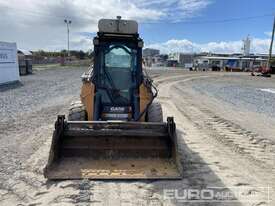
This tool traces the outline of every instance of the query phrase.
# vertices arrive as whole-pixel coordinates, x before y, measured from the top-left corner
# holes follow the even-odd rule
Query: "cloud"
[[[19,47],[27,49],[49,49],[53,50],[62,48],[65,48],[66,42],[66,29],[63,19],[68,17],[72,22],[71,29],[72,49],[79,48],[87,49],[92,47],[90,43],[88,47],[84,45],[85,41],[91,42],[90,36],[81,35],[88,32],[91,33],[97,31],[97,23],[100,18],[113,18],[120,14],[124,18],[135,19],[140,22],[163,21],[173,21],[180,20],[192,17],[196,15],[210,3],[210,0],[131,0],[66,0],[49,0],[45,1],[29,0],[8,0],[0,0],[0,11],[1,15],[0,28],[1,28],[0,37],[1,41],[10,41],[17,42]]]
[[[150,45],[146,45],[147,48],[152,48],[159,49],[162,53],[181,52],[185,53],[194,52],[202,52],[223,53],[242,53],[243,42],[241,40],[237,41],[225,41],[215,42],[201,43],[197,43],[190,41],[186,39],[179,40],[175,39],[171,39],[173,40],[168,40],[167,42],[151,44]],[[265,39],[253,38],[251,44],[251,52],[254,53],[268,53],[269,49],[270,41],[270,39]],[[274,47],[275,49],[275,44]]]
[[[273,36],[272,35],[272,32],[265,32],[263,33],[269,37]]]
[[[188,18],[194,17],[199,15],[201,10],[205,8],[210,4],[212,3],[212,0],[159,0],[134,0],[134,2],[142,7],[147,8],[153,8],[158,11],[160,12],[159,19],[163,19],[174,22],[181,21]]]

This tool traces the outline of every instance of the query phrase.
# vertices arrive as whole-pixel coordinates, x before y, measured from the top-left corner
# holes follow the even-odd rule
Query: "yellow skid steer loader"
[[[94,45],[94,55],[93,66],[82,77],[83,84],[81,90],[80,101],[73,103],[69,111],[68,120],[65,120],[65,115],[59,115],[56,122],[48,162],[44,170],[45,177],[49,179],[173,179],[181,178],[182,172],[179,157],[175,123],[172,116],[167,118],[167,122],[163,122],[161,104],[152,101],[157,95],[157,91],[148,75],[142,70],[142,52],[143,42],[138,33],[138,25],[136,21],[118,19],[101,19],[98,24],[99,30],[93,41]]]

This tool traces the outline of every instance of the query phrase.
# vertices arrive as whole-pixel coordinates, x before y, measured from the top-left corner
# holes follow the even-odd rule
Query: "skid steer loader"
[[[176,128],[173,117],[168,117],[167,122],[163,122],[161,105],[153,101],[157,94],[157,90],[154,86],[152,81],[142,68],[142,52],[143,42],[138,33],[138,25],[136,21],[118,19],[101,19],[98,24],[99,30],[93,41],[94,45],[94,56],[93,65],[90,70],[82,75],[83,84],[79,101],[72,104],[69,113],[67,122],[64,115],[59,115],[56,122],[48,162],[44,170],[44,176],[49,179],[80,179],[84,178],[91,179],[176,179],[181,178],[181,167],[179,159],[176,132]]]

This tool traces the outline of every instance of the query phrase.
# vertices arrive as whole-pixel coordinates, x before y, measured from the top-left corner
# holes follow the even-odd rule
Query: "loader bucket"
[[[65,116],[58,116],[55,126],[48,163],[44,170],[44,176],[49,179],[177,179],[181,178],[181,169],[178,154],[177,140],[175,130],[175,124],[171,116],[166,123],[132,122],[118,122],[80,121],[65,121]]]

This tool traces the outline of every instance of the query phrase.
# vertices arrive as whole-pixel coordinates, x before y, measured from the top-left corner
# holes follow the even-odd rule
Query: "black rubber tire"
[[[68,120],[71,121],[87,121],[87,113],[84,106],[81,101],[77,101],[72,103],[70,108],[69,109]]]
[[[163,122],[163,116],[161,104],[157,102],[153,102],[149,107],[147,113],[147,121],[150,122]]]

